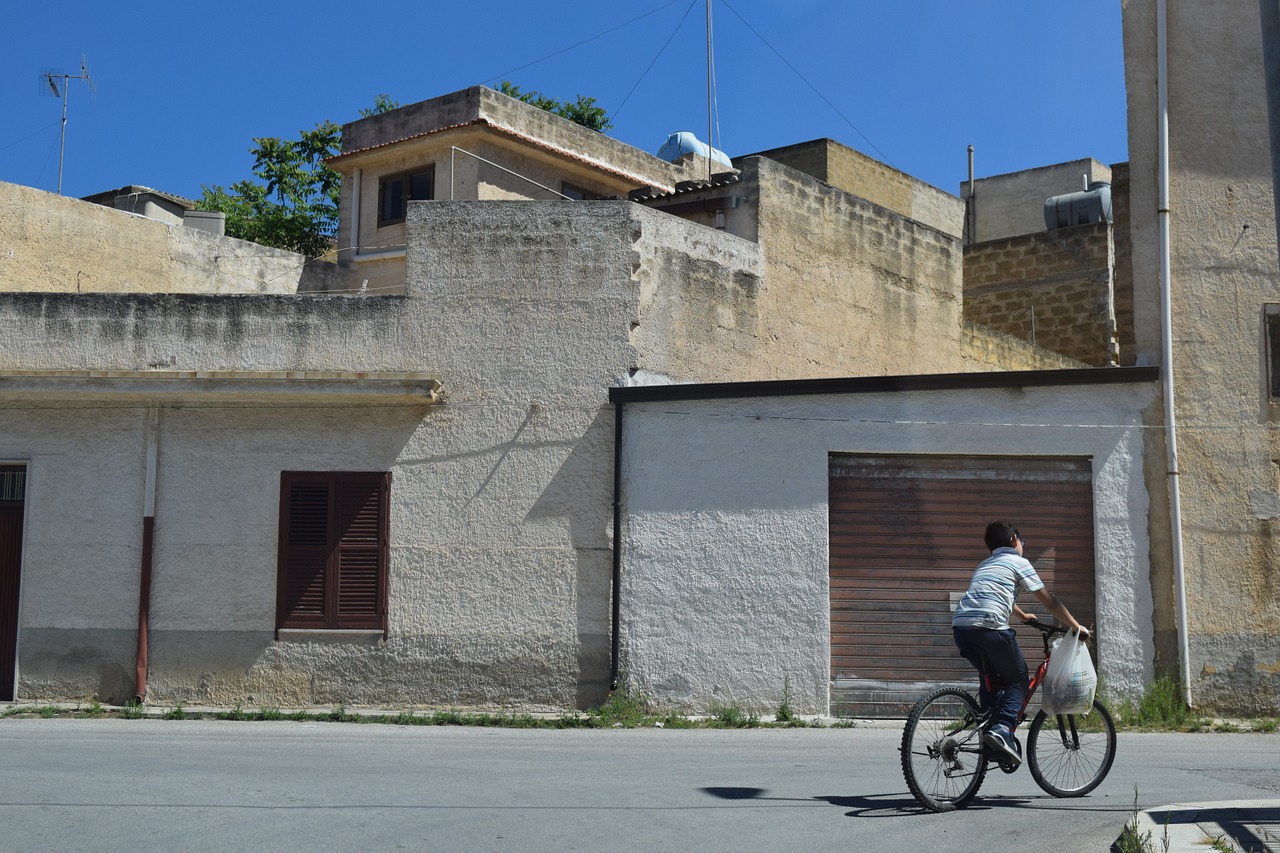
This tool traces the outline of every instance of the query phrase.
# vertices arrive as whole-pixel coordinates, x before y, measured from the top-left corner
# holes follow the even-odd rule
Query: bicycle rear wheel
[[[1032,777],[1042,789],[1056,797],[1080,797],[1095,789],[1108,774],[1116,754],[1116,732],[1112,718],[1101,702],[1095,699],[1090,715],[1059,715],[1051,717],[1040,711],[1032,722],[1027,739],[1027,756]]]
[[[904,778],[912,794],[922,806],[932,811],[941,812],[965,807],[976,794],[986,774],[987,766],[976,702],[964,690],[941,688],[922,698],[911,710],[904,731],[900,751]]]

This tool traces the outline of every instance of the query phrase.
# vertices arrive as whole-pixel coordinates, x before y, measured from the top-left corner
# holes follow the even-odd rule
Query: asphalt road
[[[1056,800],[1039,791],[1025,768],[1010,776],[993,770],[970,809],[943,815],[922,812],[906,790],[898,764],[899,727],[807,730],[656,730],[550,731],[323,723],[124,720],[0,719],[0,849],[21,851],[82,850],[254,850],[607,851],[611,850],[786,851],[933,851],[989,853],[1016,849],[1107,851],[1134,807],[1135,787],[1142,808],[1178,801],[1280,798],[1280,734],[1121,734],[1117,760],[1108,781],[1086,799]]]

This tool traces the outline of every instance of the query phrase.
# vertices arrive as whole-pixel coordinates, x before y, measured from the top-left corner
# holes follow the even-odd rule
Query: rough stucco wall
[[[608,687],[612,428],[606,389],[641,367],[631,334],[640,317],[641,270],[658,271],[708,236],[729,280],[758,262],[757,247],[627,202],[440,202],[412,207],[409,294],[395,297],[0,294],[0,362],[10,369],[171,370],[427,371],[446,378],[446,403],[426,410],[363,404],[354,409],[273,404],[234,411],[209,410],[209,398],[195,391],[162,412],[150,701],[286,704],[391,702],[422,705],[541,708],[584,707],[603,698]],[[99,601],[121,600],[106,613],[84,608],[82,625],[67,625],[67,607],[52,594],[24,598],[20,696],[125,698],[131,685],[141,519],[142,423],[137,404],[124,402],[126,415],[83,409],[18,433],[0,423],[0,457],[32,462],[28,517],[63,528],[68,521],[59,504],[75,492],[92,508],[76,520],[93,530],[104,505],[126,545],[68,576],[78,553],[52,535],[29,542],[23,573],[34,585],[75,583]],[[313,633],[273,639],[279,470],[392,470],[392,533],[389,639]],[[76,444],[80,436],[102,436],[103,448]],[[58,453],[66,476],[45,476]],[[26,413],[30,402],[2,394],[0,398]],[[98,452],[109,471],[88,463],[85,454]],[[128,487],[104,492],[103,482],[121,482]],[[686,372],[696,380],[705,367],[694,363]],[[653,286],[678,290],[680,282],[664,280]],[[704,351],[705,366],[725,361]]]
[[[12,370],[93,370],[427,372],[445,379],[446,402],[423,413],[403,409],[318,415],[284,403],[264,413],[166,412],[163,421],[155,597],[162,608],[156,627],[151,701],[286,704],[389,701],[430,705],[541,708],[583,707],[604,697],[609,673],[610,529],[613,416],[605,391],[646,369],[694,381],[846,372],[868,354],[847,341],[870,337],[875,372],[900,372],[914,362],[939,365],[938,340],[955,336],[946,356],[960,362],[956,241],[773,164],[781,173],[770,226],[782,244],[775,292],[751,293],[762,264],[760,246],[626,202],[436,202],[409,206],[408,286],[405,296],[336,297],[292,295],[0,294],[0,363]],[[253,591],[253,581],[273,574],[278,472],[325,465],[393,471],[390,639],[290,636],[272,642],[274,583]],[[21,690],[79,696],[98,692],[104,665],[27,655],[68,646],[68,635],[30,635],[20,654]],[[57,517],[56,502],[73,490],[115,504],[140,527],[141,501],[103,491],[100,480],[71,477],[32,484],[45,501],[29,511]],[[136,450],[112,452],[135,483],[142,460],[139,427],[83,413],[85,432],[102,431]],[[815,286],[804,286],[810,228],[863,243],[841,249]],[[59,446],[64,430],[54,423],[20,447],[0,428],[0,458],[34,459]],[[197,618],[182,597],[185,588],[224,592],[237,611],[224,620]],[[201,510],[200,471],[244,489],[243,507],[223,508],[226,490],[210,488],[218,510],[200,522],[186,519]],[[136,559],[126,553],[88,582],[136,597]],[[51,625],[59,612],[46,600],[24,605],[24,629]],[[62,584],[75,558],[51,543],[50,574]],[[226,541],[248,532],[251,539],[224,552],[210,544]],[[835,320],[846,315],[873,318],[863,330]],[[129,630],[109,619],[85,629]]]
[[[4,424],[0,458],[26,461],[28,470],[18,643],[20,662],[18,696],[36,698],[126,697],[132,693],[138,605],[138,570],[141,554],[141,519],[142,479],[129,475],[142,464],[145,446],[140,440],[142,421],[137,411],[111,407],[90,412],[76,405],[22,406],[19,411],[0,401],[0,421]],[[101,490],[61,490],[60,483],[111,483],[110,500],[103,500]]]
[[[386,701],[492,706],[571,707],[602,698],[607,682],[611,415],[602,409],[609,380],[634,364],[627,342],[628,318],[636,316],[632,236],[624,203],[604,222],[575,205],[441,205],[423,212],[465,220],[422,240],[415,298],[354,298],[0,297],[0,351],[9,366],[139,369],[150,352],[166,354],[175,369],[296,369],[405,370],[425,363],[450,375],[451,401],[417,427],[392,411],[391,424],[344,417],[317,433],[286,412],[261,423],[260,457],[242,448],[246,419],[222,425],[189,423],[168,438],[184,480],[217,459],[246,478],[244,508],[183,530],[170,521],[171,539],[158,541],[155,595],[179,616],[167,625],[157,612],[152,700],[286,703]],[[211,585],[225,594],[246,588],[236,580],[274,575],[274,527],[236,524],[238,512],[274,519],[280,469],[308,470],[312,466],[391,468],[393,473],[392,636],[387,644],[339,638],[269,642],[274,619],[274,580],[246,593],[258,606],[243,608],[232,624],[192,618],[173,597],[225,559]],[[19,660],[24,694],[48,681],[30,642]],[[186,517],[193,508],[162,484],[158,518]],[[249,536],[248,546],[202,549],[191,542],[229,541],[239,531]],[[589,245],[590,264],[558,247]],[[98,689],[83,670],[75,696]],[[134,591],[136,558],[122,570]],[[0,455],[13,459],[6,436]]]
[[[760,297],[763,284],[763,253],[759,245],[704,226],[697,226],[667,214],[651,213],[645,217],[645,226],[639,247],[645,260],[635,274],[639,284],[639,312],[630,337],[640,354],[639,369],[684,380],[697,376],[703,381],[739,381],[766,375],[777,367],[769,355],[774,343],[765,336]]]
[[[776,340],[769,365],[757,367],[773,376],[806,377],[946,372],[964,370],[961,341],[961,289],[962,257],[959,239],[898,215],[763,157],[742,163],[744,181],[759,173],[759,240],[765,248],[765,286],[760,299],[764,333]]]
[[[149,700],[170,703],[259,703],[285,705],[374,701],[379,695],[398,699],[414,694],[413,673],[388,665],[414,644],[398,630],[403,607],[392,584],[392,642],[373,643],[349,636],[326,642],[320,634],[274,642],[279,470],[391,470],[403,444],[425,415],[419,408],[370,406],[366,401],[307,407],[192,401],[163,406],[160,417],[153,589],[150,618]],[[49,402],[23,406],[25,436],[6,429],[4,448],[27,462],[31,488],[26,507],[28,530],[23,571],[19,696],[39,700],[94,699],[122,702],[133,695],[140,559],[146,407],[116,398],[78,406]],[[393,512],[393,542],[417,520]],[[355,660],[355,649],[373,660]]]
[[[340,690],[307,692],[301,688],[338,681],[354,689],[367,674],[363,660],[338,666],[287,643],[272,646],[279,472],[321,463],[347,469],[354,460],[381,470],[394,455],[369,458],[405,409],[373,410],[363,418],[349,411],[295,414],[285,401],[228,413],[197,393],[162,413],[161,425],[149,699],[160,702],[259,702],[275,704],[339,701]],[[18,657],[19,697],[124,701],[133,693],[145,459],[144,412],[135,395],[8,397],[0,392],[0,457],[30,465]],[[408,362],[394,345],[402,299],[73,294],[0,294],[0,362],[10,369],[80,369],[144,371],[157,364],[180,370],[392,370]],[[272,654],[285,658],[292,668],[275,665],[268,680],[260,672]],[[327,431],[307,425],[316,420],[327,422]]]
[[[1147,585],[1146,493],[1142,477],[1144,414],[1159,390],[1146,384],[760,398],[746,400],[633,403],[625,407],[623,460],[625,525],[622,601],[623,666],[631,686],[663,708],[688,711],[725,703],[764,713],[777,709],[787,680],[796,710],[826,714],[829,694],[828,459],[829,452],[979,454],[1056,454],[1092,457],[1094,465],[1098,634],[1101,672],[1112,695],[1133,698],[1152,675],[1151,598]]]
[[[1280,505],[1274,460],[1280,453],[1265,395],[1265,345],[1262,329],[1263,304],[1280,302],[1270,161],[1265,140],[1268,134],[1258,5],[1250,4],[1205,5],[1185,0],[1170,0],[1168,17],[1169,59],[1173,350],[1193,703],[1199,707],[1273,715],[1280,707],[1280,597],[1276,582],[1280,558],[1272,543]],[[1158,282],[1155,3],[1130,0],[1123,9],[1129,110],[1133,256],[1139,358],[1158,350],[1159,340],[1150,333],[1160,302],[1148,283]],[[1153,574],[1156,595],[1172,598],[1167,571]]]
[[[26,187],[0,182],[0,291],[33,292],[293,293],[323,271],[323,265],[308,262],[303,256],[183,226],[165,224],[98,205],[62,197]]]
[[[967,245],[964,249],[964,319],[1028,340],[1094,367],[1118,363],[1118,335],[1114,298],[1112,227],[1105,222]]]
[[[605,406],[607,385],[637,364],[628,338],[637,303],[634,206],[627,203],[495,202],[440,203],[415,207],[409,271],[409,293],[428,307],[426,356],[448,379],[448,399],[432,430],[421,433],[405,452],[425,467],[418,482],[420,514],[433,521],[406,544],[433,606],[421,617],[435,623],[460,689],[472,691],[473,699],[494,704],[513,694],[546,706],[573,707],[603,699],[608,682],[612,412]]]

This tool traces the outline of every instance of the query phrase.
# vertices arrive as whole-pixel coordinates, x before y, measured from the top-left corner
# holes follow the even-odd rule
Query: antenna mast
[[[712,16],[712,0],[705,0],[707,45],[708,83],[708,96],[707,107],[708,113],[707,156],[708,182],[712,178],[713,161],[712,157],[713,141],[712,129],[713,125],[714,93],[714,62]]]
[[[60,196],[62,192],[63,168],[65,149],[65,143],[69,81],[75,79],[85,81],[92,94],[96,96],[96,89],[89,71],[86,57],[82,51],[80,74],[76,75],[54,72],[46,72],[41,75],[52,92],[53,96],[62,98],[62,111],[58,181],[57,191]],[[60,90],[56,80],[62,80],[62,85]]]

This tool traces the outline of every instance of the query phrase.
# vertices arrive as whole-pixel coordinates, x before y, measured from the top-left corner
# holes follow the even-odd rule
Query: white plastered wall
[[[624,522],[621,597],[622,667],[628,686],[661,706],[689,710],[731,704],[765,713],[777,708],[787,683],[794,709],[826,714],[829,702],[828,457],[831,452],[1082,456],[1093,459],[1098,620],[1102,674],[1113,695],[1136,696],[1152,674],[1151,597],[1148,576],[1147,497],[1142,478],[1143,411],[1157,399],[1153,384],[1125,384],[1046,388],[952,390],[636,403],[624,407],[623,472]]]

